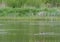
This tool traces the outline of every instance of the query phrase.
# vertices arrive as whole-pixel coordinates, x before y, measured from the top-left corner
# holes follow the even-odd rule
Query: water
[[[46,21],[40,20],[42,21],[38,20],[34,21],[36,20],[28,20],[30,21],[26,20],[0,20],[0,42],[60,42],[60,21],[48,21],[44,20]]]

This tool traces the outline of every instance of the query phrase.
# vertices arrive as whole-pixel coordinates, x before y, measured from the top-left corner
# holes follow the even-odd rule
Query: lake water
[[[55,21],[51,20],[47,21],[45,20],[46,21],[40,20],[0,20],[0,42],[60,42],[60,21]]]

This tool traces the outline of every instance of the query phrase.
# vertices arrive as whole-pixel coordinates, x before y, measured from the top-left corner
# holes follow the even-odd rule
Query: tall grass
[[[30,17],[28,16],[60,16],[60,8],[50,8],[44,7],[46,8],[0,8],[0,18],[2,16],[15,17],[21,17],[22,15],[22,17],[26,16]]]

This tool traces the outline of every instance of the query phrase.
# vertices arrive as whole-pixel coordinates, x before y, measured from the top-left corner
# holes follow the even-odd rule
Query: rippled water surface
[[[31,21],[23,20],[0,20],[0,42],[60,42],[60,21],[56,21],[50,20],[52,21],[48,21],[44,20],[46,21],[34,20],[29,20]]]

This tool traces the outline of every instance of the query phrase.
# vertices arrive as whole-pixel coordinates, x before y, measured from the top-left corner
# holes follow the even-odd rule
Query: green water
[[[53,20],[49,21],[51,20],[47,21],[33,20],[28,20],[30,21],[24,20],[0,20],[0,42],[60,42],[60,21],[51,21]]]

